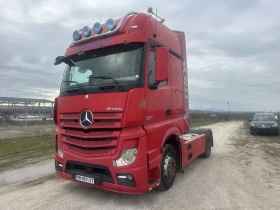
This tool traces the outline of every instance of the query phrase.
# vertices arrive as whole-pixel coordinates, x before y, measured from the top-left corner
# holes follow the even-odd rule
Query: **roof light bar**
[[[97,22],[93,25],[93,29],[96,34],[100,34],[102,31],[102,25],[98,22]]]
[[[91,31],[89,27],[88,26],[84,26],[83,30],[82,28],[82,33],[84,37],[89,37],[91,33]]]
[[[74,41],[78,41],[81,37],[80,31],[76,30],[73,32],[73,39]]]
[[[78,44],[92,40],[98,38],[103,37],[114,34],[115,33],[120,29],[124,21],[128,16],[138,14],[137,12],[130,12],[123,16],[123,17],[115,28],[110,31],[100,34],[102,32],[102,27],[100,23],[96,23],[94,24],[93,29],[95,33],[97,34],[93,36],[92,36],[79,40],[80,38],[76,40],[73,41],[72,44]],[[101,30],[101,31],[96,30],[98,29]],[[100,32],[98,33],[95,32]],[[100,27],[99,25],[100,24]]]
[[[106,28],[110,31],[112,31],[115,27],[116,25],[114,20],[112,19],[108,19],[106,22]]]

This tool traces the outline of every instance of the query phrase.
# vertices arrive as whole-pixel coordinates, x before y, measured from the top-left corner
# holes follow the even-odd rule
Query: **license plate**
[[[94,178],[87,177],[79,175],[75,175],[74,178],[75,180],[87,183],[94,184]]]

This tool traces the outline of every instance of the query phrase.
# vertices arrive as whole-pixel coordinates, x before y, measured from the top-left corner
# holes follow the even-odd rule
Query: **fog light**
[[[118,183],[120,185],[134,187],[136,187],[136,183],[134,178],[132,174],[116,174]]]
[[[55,167],[56,171],[63,172],[63,164],[59,162],[55,161]]]
[[[129,180],[133,180],[133,176],[130,174],[128,174],[127,179]]]
[[[278,127],[278,124],[276,123],[271,126],[273,127]]]

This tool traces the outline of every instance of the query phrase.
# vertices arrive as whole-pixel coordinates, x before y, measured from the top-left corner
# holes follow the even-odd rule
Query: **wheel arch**
[[[181,168],[181,148],[180,144],[179,137],[181,134],[179,128],[175,127],[168,129],[164,136],[161,147],[161,154],[166,144],[168,144],[172,146],[175,149],[177,161],[177,169],[180,170]]]

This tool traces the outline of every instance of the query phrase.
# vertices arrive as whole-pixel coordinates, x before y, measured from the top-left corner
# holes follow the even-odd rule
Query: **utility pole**
[[[228,110],[228,121],[229,119],[229,102],[227,102]]]

